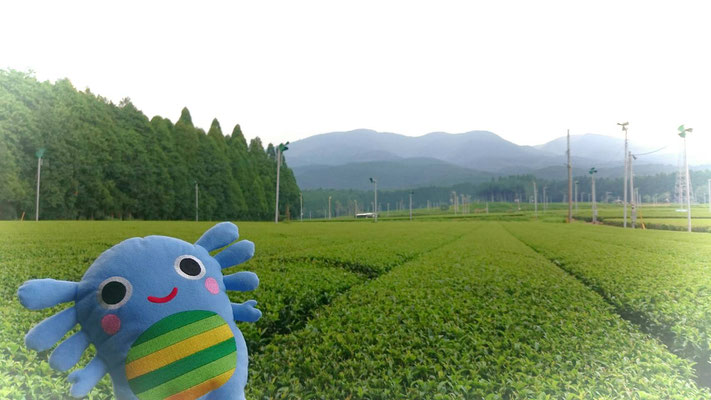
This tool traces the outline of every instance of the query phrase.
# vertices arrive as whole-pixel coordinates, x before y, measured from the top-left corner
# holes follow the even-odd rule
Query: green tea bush
[[[555,226],[511,223],[504,225],[518,238],[577,277],[590,287],[599,292],[622,313],[662,340],[675,352],[698,363],[703,373],[707,374],[706,368],[711,360],[711,279],[711,238],[707,235],[657,231],[627,230],[612,227],[592,226],[580,224]],[[708,380],[711,376],[701,376],[701,380]]]
[[[248,396],[254,398],[496,398],[670,398],[683,399],[708,397],[709,393],[694,386],[692,364],[669,353],[664,347],[618,316],[599,296],[512,237],[496,224],[471,225],[473,232],[449,244],[393,269],[387,274],[354,288],[325,308],[300,331],[276,338],[252,359]]]

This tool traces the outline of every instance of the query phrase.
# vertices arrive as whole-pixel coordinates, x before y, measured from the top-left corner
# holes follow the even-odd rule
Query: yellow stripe
[[[221,342],[233,336],[233,333],[228,325],[223,325],[195,336],[191,337],[136,360],[126,365],[126,376],[129,380],[157,369]]]
[[[166,398],[165,400],[189,400],[195,399],[209,392],[218,388],[227,382],[230,378],[235,370],[233,369],[200,384],[194,386],[176,394]]]

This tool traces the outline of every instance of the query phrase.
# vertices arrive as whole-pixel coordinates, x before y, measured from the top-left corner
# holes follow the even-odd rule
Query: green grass
[[[255,298],[264,316],[255,324],[240,323],[250,350],[250,380],[247,387],[247,398],[676,398],[711,398],[711,393],[695,384],[693,361],[704,359],[711,291],[708,277],[709,235],[668,232],[634,231],[579,223],[571,225],[536,222],[499,222],[495,220],[522,219],[518,212],[413,221],[280,223],[239,223],[241,238],[256,242],[255,258],[227,272],[250,269],[260,275],[260,287],[252,293],[229,293],[234,302]],[[22,338],[30,327],[64,307],[32,312],[21,307],[14,292],[27,279],[44,277],[77,281],[100,253],[127,237],[164,234],[194,242],[213,222],[0,222],[0,398],[17,399],[68,398],[67,374],[50,370],[47,361],[49,352],[37,353],[25,349]],[[632,310],[660,327],[649,335],[642,326],[619,317],[620,310]],[[89,398],[110,398],[110,381],[105,377]],[[673,331],[677,339],[670,351],[662,342],[665,329]],[[562,219],[552,211],[540,218],[554,223]],[[603,261],[584,263],[593,254]],[[89,350],[79,365],[84,365],[92,354]]]

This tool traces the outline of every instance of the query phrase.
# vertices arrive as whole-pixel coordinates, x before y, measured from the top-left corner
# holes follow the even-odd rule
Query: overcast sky
[[[227,134],[238,122],[248,138],[259,136],[266,142],[292,141],[319,133],[365,128],[417,136],[434,131],[456,133],[487,129],[517,144],[539,144],[563,135],[569,127],[572,134],[595,133],[621,136],[617,122],[630,121],[630,138],[648,144],[678,144],[675,132],[680,123],[695,128],[689,143],[697,152],[711,150],[711,7],[708,2],[538,1],[426,1],[248,1],[211,2],[107,1],[36,2],[27,0],[3,3],[0,24],[0,67],[34,71],[40,81],[68,77],[80,91],[87,88],[116,102],[127,96],[149,117],[157,114],[176,121],[183,106],[189,107],[195,124],[205,129],[216,116]]]

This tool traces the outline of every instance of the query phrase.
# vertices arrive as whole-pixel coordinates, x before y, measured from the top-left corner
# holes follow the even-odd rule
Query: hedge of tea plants
[[[684,233],[630,229],[580,224],[565,225],[509,223],[505,225],[515,236],[601,294],[623,314],[666,343],[672,351],[697,362],[699,369],[707,374],[711,355],[711,235],[700,233]],[[711,376],[700,377],[710,385]]]
[[[242,238],[255,241],[257,251],[252,261],[228,271],[253,270],[260,276],[260,287],[253,292],[229,294],[235,302],[255,298],[264,316],[255,324],[240,323],[250,350],[250,380],[246,390],[249,399],[286,398],[502,398],[678,398],[711,398],[711,393],[697,385],[691,362],[673,354],[662,344],[616,314],[618,310],[596,292],[509,233],[536,232],[552,235],[559,225],[551,223],[506,224],[468,220],[427,222],[279,223],[239,223]],[[49,352],[35,353],[24,348],[23,336],[31,326],[64,307],[31,312],[21,307],[14,294],[24,280],[43,277],[78,281],[94,259],[104,250],[128,237],[162,234],[194,241],[214,223],[206,222],[14,222],[0,225],[0,399],[68,399],[67,374],[50,370],[47,361]],[[670,260],[699,244],[677,234],[663,231],[671,236],[658,238],[665,246],[651,244],[642,236],[629,244],[640,254],[661,246],[660,254]],[[88,398],[111,398],[110,381],[105,377]],[[615,234],[607,233],[594,239],[615,246]],[[571,239],[587,228],[581,224],[567,233]],[[79,364],[81,368],[94,352],[90,349]]]
[[[707,398],[709,392],[694,385],[691,363],[668,352],[664,346],[615,314],[614,309],[597,294],[510,235],[498,224],[471,225],[472,232],[414,260],[393,268],[389,273],[354,288],[323,309],[299,331],[276,337],[252,361],[248,396],[254,398],[424,398],[428,399],[477,398],[507,399],[512,398],[608,398]]]

